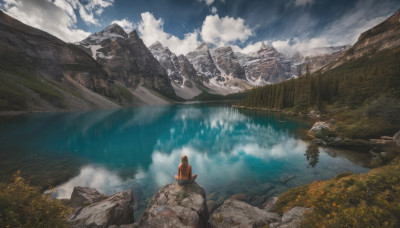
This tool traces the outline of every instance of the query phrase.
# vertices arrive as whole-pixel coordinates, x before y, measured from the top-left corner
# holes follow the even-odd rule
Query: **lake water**
[[[135,215],[136,221],[151,198],[164,185],[173,182],[182,153],[188,155],[189,162],[193,167],[193,172],[198,174],[197,182],[205,189],[209,199],[219,203],[237,193],[245,194],[247,202],[260,207],[266,199],[283,192],[288,188],[308,183],[317,180],[329,179],[344,171],[359,173],[369,171],[363,164],[369,156],[353,152],[314,147],[304,139],[304,130],[309,129],[310,124],[283,116],[276,113],[235,109],[227,104],[194,104],[156,107],[147,107],[79,112],[34,114],[14,117],[0,117],[0,176],[3,181],[11,176],[14,171],[21,170],[23,175],[33,184],[46,187],[55,186],[54,196],[61,198],[69,198],[74,186],[92,186],[102,193],[111,194],[123,190],[132,189],[135,197]]]

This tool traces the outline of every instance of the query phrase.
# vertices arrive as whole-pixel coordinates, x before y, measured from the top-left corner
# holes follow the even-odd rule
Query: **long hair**
[[[188,157],[186,155],[182,155],[181,158],[181,163],[183,167],[187,167],[188,165]]]

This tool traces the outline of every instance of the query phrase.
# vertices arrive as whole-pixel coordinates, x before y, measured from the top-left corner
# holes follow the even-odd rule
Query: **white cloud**
[[[98,19],[96,19],[95,15],[101,15],[104,9],[113,5],[114,0],[89,0],[84,2],[84,4],[77,0],[4,0],[4,11],[8,14],[24,23],[52,34],[65,41],[70,42],[80,41],[90,35],[90,33],[76,27],[77,13],[86,24],[99,26],[100,24]]]
[[[74,12],[75,2],[67,2],[59,0],[52,1],[40,0],[6,0],[4,6],[6,13],[26,24],[36,28],[40,29],[58,37],[59,38],[65,41],[70,42],[80,41],[90,35],[90,33],[76,27],[77,18]]]
[[[209,6],[216,0],[199,0],[200,2],[204,2]]]
[[[138,25],[138,30],[140,33],[141,37],[146,45],[149,46],[158,41],[168,48],[177,55],[181,54],[185,54],[196,48],[200,43],[198,40],[198,32],[196,29],[194,32],[185,34],[183,39],[181,39],[168,33],[164,32],[163,27],[163,21],[161,18],[157,19],[149,12],[145,12],[141,14],[142,19]]]
[[[131,22],[127,19],[124,19],[120,20],[115,20],[110,23],[113,24],[115,23],[119,25],[128,33],[132,31],[132,30],[136,28],[136,26]]]
[[[247,40],[253,34],[252,30],[245,25],[245,21],[241,18],[236,19],[228,16],[221,18],[217,15],[210,15],[205,18],[202,27],[201,32],[201,36],[204,41],[215,44],[218,46],[225,46],[233,43],[238,41],[243,42]]]
[[[233,45],[231,46],[234,52],[240,52],[246,54],[247,54],[258,51],[261,47],[262,46],[262,42],[258,42],[254,43],[250,43],[246,46],[243,48],[240,47],[236,45]]]
[[[313,4],[313,0],[295,0],[295,6],[303,6],[309,4]]]
[[[212,14],[216,14],[217,12],[217,8],[216,7],[212,7],[211,10]]]

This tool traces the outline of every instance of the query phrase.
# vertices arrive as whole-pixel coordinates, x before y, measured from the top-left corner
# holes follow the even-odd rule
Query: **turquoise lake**
[[[153,107],[144,107],[82,112],[50,113],[33,114],[11,117],[0,117],[0,176],[2,181],[8,180],[17,169],[33,184],[41,186],[55,187],[54,196],[61,198],[69,198],[74,186],[92,186],[102,193],[111,194],[123,190],[132,189],[135,197],[135,221],[139,217],[154,193],[166,184],[173,182],[182,153],[186,154],[193,168],[193,172],[198,174],[197,182],[205,189],[209,199],[219,203],[237,193],[243,193],[248,203],[261,207],[268,198],[279,194],[291,187],[302,185],[317,180],[329,179],[342,172],[347,171],[357,173],[368,172],[367,163],[369,155],[354,152],[315,147],[308,141],[304,139],[304,131],[310,128],[311,124],[276,113],[236,109],[227,104],[189,104]]]

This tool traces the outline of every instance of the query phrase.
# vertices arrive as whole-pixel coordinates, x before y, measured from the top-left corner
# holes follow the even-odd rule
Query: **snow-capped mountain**
[[[244,80],[240,78],[240,68],[236,57],[232,52],[233,56],[229,54],[229,48],[225,50],[223,49],[219,50],[217,49],[213,51],[213,55],[218,58],[216,59],[213,58],[210,52],[210,47],[204,42],[193,51],[186,54],[187,59],[192,63],[194,67],[200,75],[204,75],[210,80],[203,82],[203,85],[210,89],[213,92],[221,94],[227,94],[241,91],[245,89],[251,88],[251,86]],[[237,69],[239,66],[239,70]]]
[[[168,75],[171,80],[172,85],[177,95],[183,98],[188,99],[192,98],[200,94],[201,90],[196,87],[195,83],[202,84],[202,81],[207,79],[201,75],[198,75],[197,71],[194,69],[192,64],[187,60],[185,56],[181,55],[177,57],[175,54],[170,51],[168,47],[163,47],[159,41],[149,47],[149,49],[155,58],[159,61],[163,68],[167,71]]]
[[[115,80],[120,82],[127,87],[134,88],[140,85],[153,89],[169,97],[175,97],[175,93],[167,73],[157,60],[148,49],[138,35],[136,31],[127,34],[122,27],[116,24],[112,24],[100,32],[93,34],[84,40],[78,43],[86,51],[103,66],[109,75],[111,80]]]
[[[263,85],[277,83],[281,81],[286,80],[294,76],[292,66],[292,60],[285,57],[280,53],[271,45],[266,45],[263,43],[261,48],[256,52],[251,53],[247,55],[239,55],[240,61],[245,71],[246,78],[250,83],[250,84],[258,86]]]
[[[239,61],[237,57],[233,51],[231,47],[221,47],[216,49],[211,52],[212,56],[212,57],[219,68],[226,75],[230,78],[236,78],[245,79],[245,72],[241,65],[240,66]]]

